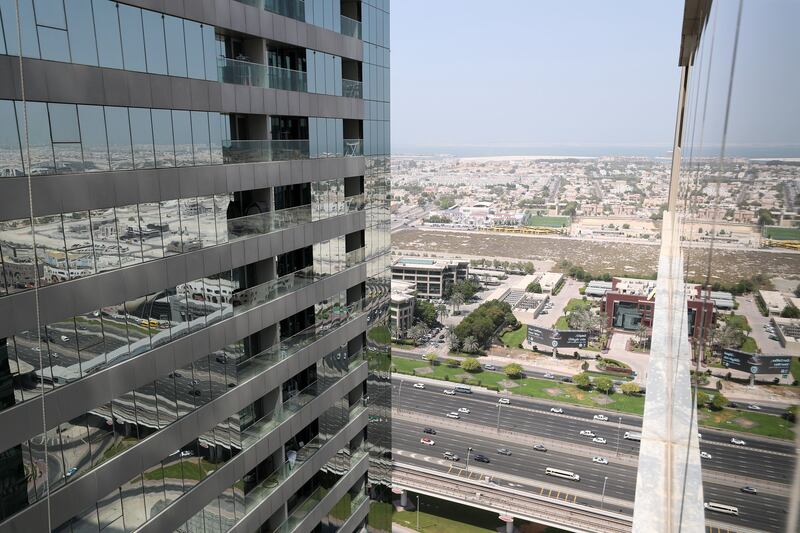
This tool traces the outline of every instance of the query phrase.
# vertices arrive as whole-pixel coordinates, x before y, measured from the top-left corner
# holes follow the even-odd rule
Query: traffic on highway
[[[421,382],[412,377],[394,376],[393,381],[393,445],[396,460],[446,472],[461,469],[479,472],[493,477],[494,482],[522,490],[549,491],[568,501],[630,514],[636,486],[636,465],[639,447],[640,417],[517,396],[505,403],[498,403],[502,397],[495,393],[465,388],[446,383]],[[738,514],[722,512],[712,506],[705,511],[709,520],[767,531],[782,531],[785,523],[791,479],[794,467],[794,451],[791,444],[764,438],[738,435],[702,428],[701,441],[705,501],[734,507]],[[420,444],[420,438],[428,437],[434,444]],[[554,474],[547,469],[563,471],[574,476]]]

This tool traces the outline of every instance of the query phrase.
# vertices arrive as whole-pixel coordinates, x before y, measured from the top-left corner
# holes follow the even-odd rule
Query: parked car
[[[420,441],[421,443],[426,445],[433,446],[435,445],[435,441],[427,437],[424,437],[420,439]]]
[[[607,465],[608,464],[608,460],[604,457],[600,456],[594,456],[591,460],[595,463]]]
[[[511,456],[512,454],[512,452],[506,448],[498,448],[496,453],[507,456]]]
[[[547,448],[543,445],[544,444],[538,443],[533,446],[533,449],[536,451],[546,452],[547,450]]]
[[[493,371],[497,369],[497,368],[495,365],[491,364],[486,364],[485,366],[484,364],[484,369],[487,370]]]
[[[756,404],[749,404],[747,407],[748,409],[753,410],[761,410],[761,407]]]
[[[437,433],[435,429],[428,427],[427,427],[423,429],[423,433],[432,435],[436,435]]]
[[[73,467],[69,469],[68,469],[65,474],[67,478],[71,477],[73,475],[78,471],[77,467]]]
[[[548,372],[549,373],[545,373],[543,377],[547,379],[554,379],[555,376],[552,374]]]

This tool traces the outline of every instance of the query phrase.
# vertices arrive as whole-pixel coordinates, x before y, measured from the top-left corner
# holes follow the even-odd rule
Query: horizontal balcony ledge
[[[169,168],[32,176],[30,180],[34,201],[33,208],[35,217],[86,210],[108,208],[150,202],[156,202],[226,193],[364,175],[366,166],[364,157],[340,157],[307,159],[290,161],[263,161],[232,164]],[[29,217],[28,190],[28,178],[23,176],[0,178],[0,220],[11,220]]]

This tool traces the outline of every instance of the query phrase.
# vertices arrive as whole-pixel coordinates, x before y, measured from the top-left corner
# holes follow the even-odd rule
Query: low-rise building
[[[413,326],[413,320],[415,305],[416,285],[412,282],[392,280],[391,285],[390,312],[390,329],[399,337],[405,337],[408,331]]]
[[[787,300],[783,293],[777,291],[759,290],[759,295],[763,301],[770,315],[779,316],[787,304]]]
[[[586,296],[599,297],[603,297],[608,291],[612,290],[613,286],[612,281],[606,281],[594,280],[589,282],[586,288],[584,293]]]
[[[562,281],[564,277],[562,273],[554,272],[547,272],[542,274],[538,281],[544,293],[551,293],[558,284]]]
[[[457,281],[466,280],[469,272],[469,262],[457,260],[444,260],[420,258],[401,258],[392,265],[392,281],[408,281],[414,283],[417,297],[432,299],[443,299],[448,286]]]

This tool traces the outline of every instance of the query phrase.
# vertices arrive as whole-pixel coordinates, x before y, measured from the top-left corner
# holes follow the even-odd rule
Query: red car
[[[432,446],[435,444],[435,441],[427,437],[424,437],[420,439],[420,442],[427,445]]]

